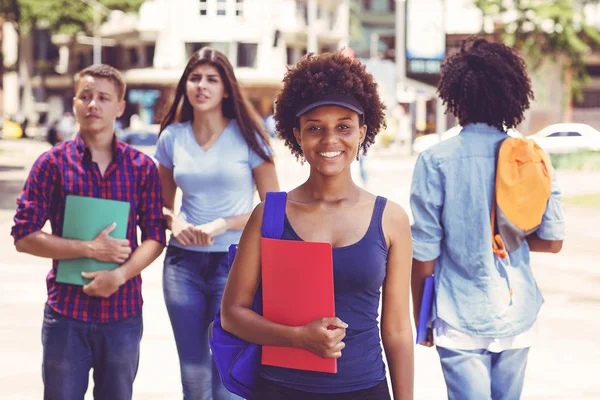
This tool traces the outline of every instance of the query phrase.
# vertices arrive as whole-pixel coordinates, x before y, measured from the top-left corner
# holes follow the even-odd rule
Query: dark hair
[[[117,94],[120,101],[124,99],[126,89],[126,85],[121,74],[118,70],[111,66],[104,64],[95,64],[85,68],[77,73],[75,80],[75,90],[76,90],[82,78],[86,76],[91,76],[97,78],[102,78],[110,80],[113,82],[117,90]]]
[[[232,66],[224,54],[209,47],[203,47],[192,55],[188,62],[176,88],[175,98],[161,122],[160,133],[168,126],[175,122],[193,121],[193,108],[186,95],[186,84],[189,76],[197,66],[207,64],[216,68],[220,75],[222,81],[229,96],[222,100],[222,107],[223,115],[227,118],[236,120],[244,138],[250,148],[266,161],[272,161],[272,156],[264,149],[269,145],[265,130],[256,112],[252,106],[242,94]]]
[[[470,38],[463,42],[460,52],[446,59],[442,65],[441,72],[441,79],[438,86],[438,92],[446,107],[447,111],[452,112],[458,119],[461,125],[480,122],[496,127],[502,130],[514,128],[523,120],[525,111],[529,108],[530,102],[534,97],[524,61],[515,51],[501,43],[491,43],[479,38]]]
[[[357,100],[362,106],[364,110],[364,122],[367,126],[366,136],[361,146],[364,155],[372,143],[379,130],[386,127],[384,116],[385,107],[381,101],[378,92],[377,85],[372,76],[358,59],[352,59],[339,53],[327,53],[319,55],[310,53],[305,56],[294,66],[288,68],[283,80],[284,85],[277,98],[275,108],[275,117],[278,135],[284,140],[286,145],[297,158],[302,156],[302,150],[295,138],[293,130],[299,127],[299,120],[296,116],[296,112],[306,101],[323,95],[334,94],[349,96]]]

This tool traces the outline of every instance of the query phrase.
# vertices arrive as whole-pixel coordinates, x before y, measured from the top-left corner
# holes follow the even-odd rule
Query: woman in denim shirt
[[[415,318],[419,313],[420,300],[425,277],[435,273],[435,295],[432,330],[427,341],[421,344],[428,346],[436,345],[441,361],[450,400],[520,399],[522,390],[528,350],[534,339],[534,327],[543,299],[534,279],[530,266],[530,251],[555,253],[560,251],[564,237],[564,225],[559,190],[553,173],[552,190],[541,225],[518,249],[510,253],[511,265],[505,269],[492,250],[490,218],[493,197],[497,150],[501,141],[507,137],[505,129],[514,128],[522,121],[533,95],[523,60],[505,45],[479,40],[465,42],[462,51],[445,61],[439,86],[439,95],[464,128],[459,135],[443,142],[420,154],[415,167],[411,191],[413,253],[412,287]],[[511,297],[505,273],[510,275]]]

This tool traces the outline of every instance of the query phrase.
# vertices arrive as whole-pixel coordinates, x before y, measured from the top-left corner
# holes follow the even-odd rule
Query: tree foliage
[[[81,32],[90,33],[92,29],[93,15],[94,9],[81,0],[0,0],[0,16],[6,20],[14,23],[20,33],[25,33],[36,24],[43,24],[49,28],[52,33],[65,33],[71,35]],[[101,4],[112,10],[119,10],[127,12],[138,10],[144,0],[98,0]]]
[[[585,68],[586,57],[595,49],[600,49],[600,34],[596,28],[586,23],[584,12],[584,6],[589,3],[598,3],[598,1],[557,0],[551,1],[529,0],[514,0],[510,2],[503,0],[475,0],[475,4],[482,12],[484,16],[491,17],[498,23],[503,41],[508,45],[518,49],[522,52],[533,69],[540,67],[545,60],[549,59],[560,64],[570,76],[571,95],[581,96],[582,88],[589,78]]]

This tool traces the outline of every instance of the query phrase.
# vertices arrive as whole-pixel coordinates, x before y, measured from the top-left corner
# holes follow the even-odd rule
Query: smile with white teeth
[[[336,152],[323,152],[317,153],[321,156],[327,158],[333,158],[338,156],[342,154],[342,151],[338,151]]]

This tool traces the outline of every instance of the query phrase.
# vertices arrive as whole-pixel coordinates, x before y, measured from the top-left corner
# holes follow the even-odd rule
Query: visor
[[[325,95],[313,98],[304,103],[298,110],[296,113],[297,118],[319,107],[326,106],[338,106],[346,108],[357,113],[362,121],[364,114],[364,110],[362,106],[355,98],[348,96],[331,94],[333,95]]]

